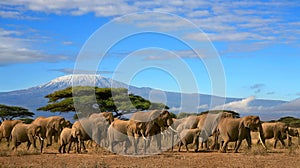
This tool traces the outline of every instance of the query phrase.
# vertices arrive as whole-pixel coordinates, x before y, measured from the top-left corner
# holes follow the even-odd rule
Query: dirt
[[[265,167],[281,167],[279,168],[288,167],[300,167],[300,160],[299,153],[286,149],[273,150],[268,152],[263,152],[243,151],[239,153],[220,153],[217,151],[201,151],[197,153],[193,152],[175,152],[168,151],[161,154],[144,157],[137,157],[117,155],[103,150],[95,152],[94,151],[83,154],[72,153],[68,154],[58,154],[56,151],[47,149],[43,154],[32,152],[20,152],[2,153],[0,160],[0,167],[121,167],[119,168],[128,167],[132,167],[136,168],[141,167],[212,167],[216,168],[219,167],[231,167],[229,168],[248,167],[258,168]]]

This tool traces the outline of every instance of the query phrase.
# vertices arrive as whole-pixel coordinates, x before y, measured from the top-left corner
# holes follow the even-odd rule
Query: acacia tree
[[[0,104],[0,117],[1,121],[7,120],[11,120],[17,118],[22,118],[33,117],[34,113],[33,112],[29,112],[28,109],[22,107],[14,106],[10,106],[2,104]]]
[[[54,112],[77,112],[77,115],[84,116],[95,112],[112,111],[116,113],[115,117],[120,116],[124,114],[130,113],[137,109],[139,110],[158,109],[168,109],[168,107],[161,103],[152,103],[148,100],[145,99],[140,96],[132,94],[129,94],[127,89],[123,88],[102,88],[87,86],[78,86],[74,87],[70,87],[62,90],[56,91],[52,93],[45,96],[45,98],[48,98],[49,100],[47,105],[39,108],[37,110],[47,111]]]

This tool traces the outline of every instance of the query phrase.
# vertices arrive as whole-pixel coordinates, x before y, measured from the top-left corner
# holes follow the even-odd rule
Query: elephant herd
[[[207,149],[218,149],[222,152],[226,152],[227,148],[229,142],[235,142],[235,146],[233,152],[237,152],[240,147],[243,140],[246,139],[248,148],[251,148],[252,139],[251,138],[251,132],[258,132],[259,139],[257,143],[261,143],[266,149],[265,140],[274,138],[274,149],[279,139],[283,146],[287,146],[283,140],[287,139],[288,146],[292,144],[291,137],[295,136],[299,138],[299,134],[297,129],[288,127],[286,124],[280,122],[268,123],[263,123],[258,116],[247,116],[240,118],[234,118],[233,114],[228,112],[214,113],[205,113],[201,115],[194,116],[190,116],[180,119],[176,119],[172,117],[171,113],[165,110],[153,110],[145,112],[137,112],[132,115],[129,120],[123,120],[115,118],[111,112],[94,113],[85,118],[81,118],[73,124],[59,116],[45,117],[38,117],[30,124],[25,124],[19,120],[7,120],[2,123],[0,127],[0,140],[5,137],[9,147],[12,142],[12,149],[16,149],[22,142],[27,142],[27,150],[32,145],[36,149],[36,141],[40,141],[40,152],[43,153],[44,142],[46,139],[46,147],[51,146],[53,142],[59,142],[59,153],[69,153],[72,148],[72,144],[75,144],[76,152],[80,153],[86,151],[85,141],[90,141],[102,146],[114,153],[120,152],[115,149],[118,143],[122,153],[127,154],[130,146],[132,155],[143,153],[143,154],[150,153],[158,153],[163,150],[173,150],[173,147],[177,145],[180,152],[181,146],[185,146],[188,152],[188,145],[191,144],[195,147],[196,152],[205,145]],[[156,141],[156,149],[150,148],[150,143]],[[210,136],[212,143],[208,146],[208,140]]]

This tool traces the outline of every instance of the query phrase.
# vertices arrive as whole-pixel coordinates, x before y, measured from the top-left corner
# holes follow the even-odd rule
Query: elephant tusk
[[[35,137],[43,141],[44,139],[42,137],[36,136]]]
[[[178,133],[178,131],[173,129],[170,125],[169,127],[173,132]]]
[[[262,145],[267,151],[267,148],[263,142],[259,133],[259,139],[262,144]]]
[[[143,134],[142,138],[143,136],[143,139],[147,141],[148,140]]]

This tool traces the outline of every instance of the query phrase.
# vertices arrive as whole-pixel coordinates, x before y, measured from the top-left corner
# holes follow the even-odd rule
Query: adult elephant
[[[90,140],[94,140],[98,145],[102,139],[107,135],[107,129],[109,125],[106,121],[105,118],[99,118],[95,119],[87,118],[83,118],[78,121],[75,122],[72,127],[72,136],[76,138],[77,140],[77,152],[80,153],[81,151],[82,146],[83,148],[83,150],[86,151],[86,148],[84,144],[84,141]]]
[[[137,139],[140,135],[141,136],[140,132],[142,125],[142,123],[138,122],[121,120],[119,119],[115,119],[109,127],[108,129],[108,133],[109,147],[110,151],[114,153],[115,152],[114,147],[117,143],[122,142],[124,143],[123,147],[123,151],[126,155],[127,154],[127,150],[131,141],[133,144],[133,154],[137,154]]]
[[[140,131],[140,132],[144,139],[144,152],[145,154],[147,148],[150,144],[152,137],[156,137],[158,150],[161,151],[161,135],[162,131],[166,128],[171,128],[169,129],[174,130],[171,126],[173,123],[172,117],[170,113],[166,110],[151,110],[153,111],[144,112],[142,111],[134,113],[130,118],[131,122],[137,122],[142,124]],[[133,142],[133,144],[134,144],[139,142]],[[135,141],[138,140],[139,139],[135,139]]]
[[[27,149],[28,151],[31,145],[32,143],[33,145],[33,146],[36,150],[36,138],[38,138],[42,140],[43,141],[41,133],[41,126],[39,126],[35,124],[30,124],[18,123],[13,129],[11,133],[11,140],[13,145],[12,150],[16,149],[17,151],[17,147],[23,142],[27,142]],[[41,143],[41,145],[40,152],[42,153],[43,146],[42,144],[44,143]]]
[[[237,140],[237,145],[235,146],[234,150],[235,154],[238,150],[243,140],[246,139],[248,146],[248,148],[251,148],[251,133],[250,135],[251,130],[254,131],[258,130],[259,132],[259,137],[261,140],[263,147],[266,148],[265,143],[265,139],[260,118],[257,116],[244,116],[246,117],[238,118],[225,118],[219,121],[218,128],[219,136],[224,142],[220,150],[222,152],[226,152],[227,146],[229,142],[236,142]]]
[[[92,139],[97,143],[95,144],[100,145],[100,140],[103,140],[103,146],[106,146],[107,142],[107,134],[106,134],[108,126],[114,121],[114,117],[112,112],[103,112],[99,113],[94,113],[89,116],[89,120],[95,124],[93,125],[99,125],[99,121],[103,127],[102,129],[101,126],[97,129],[95,129],[94,134],[95,134],[94,136],[98,135],[98,137],[92,137]],[[101,137],[99,137],[100,135],[101,132]],[[103,123],[104,122],[106,123]]]
[[[0,140],[1,142],[2,138],[6,138],[8,144],[6,145],[9,146],[9,142],[11,141],[9,141],[11,134],[12,130],[16,124],[17,125],[19,123],[23,123],[23,121],[19,120],[7,120],[3,121],[3,122],[0,127]]]
[[[201,148],[203,148],[203,142],[205,145],[207,149],[208,146],[208,138],[213,135],[214,137],[213,143],[210,148],[213,149],[217,144],[217,140],[218,138],[216,132],[218,124],[222,119],[227,118],[234,118],[233,114],[231,113],[225,112],[221,112],[216,114],[214,113],[207,113],[203,114],[198,117],[199,118],[197,126],[197,128],[201,130],[200,136]]]
[[[44,117],[42,116],[37,118],[31,123],[41,126],[42,131],[41,129],[42,138],[45,139],[46,137],[47,141],[47,147],[52,145],[52,136],[54,136],[55,143],[56,142],[58,142],[58,138],[63,128],[65,127],[66,121],[63,117],[59,116]]]
[[[284,141],[287,137],[289,129],[287,125],[285,123],[279,122],[275,122],[271,123],[263,123],[262,125],[263,131],[265,138],[266,139],[270,139],[274,138],[275,141],[274,142],[273,146],[275,149],[278,141],[279,140],[283,146],[287,146],[286,145]],[[260,140],[259,139],[257,143],[259,143]]]

